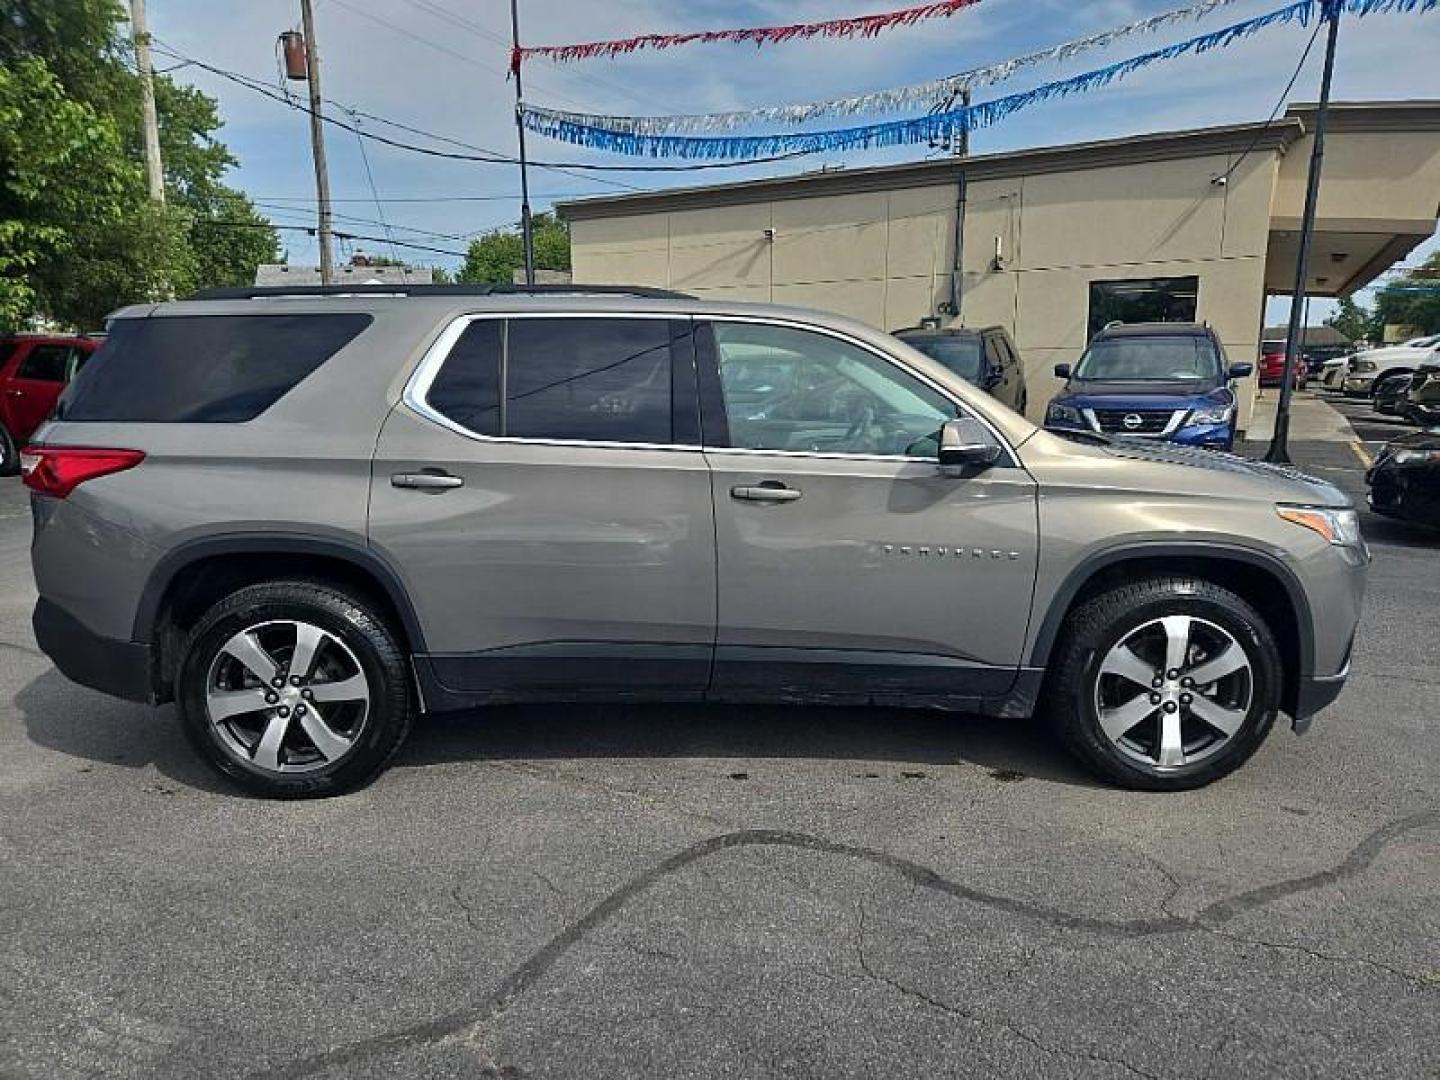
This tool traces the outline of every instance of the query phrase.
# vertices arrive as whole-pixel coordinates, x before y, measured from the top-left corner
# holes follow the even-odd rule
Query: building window
[[[1089,312],[1087,340],[1111,322],[1131,323],[1152,322],[1194,322],[1197,318],[1198,276],[1184,277],[1103,281],[1091,282],[1089,290]]]

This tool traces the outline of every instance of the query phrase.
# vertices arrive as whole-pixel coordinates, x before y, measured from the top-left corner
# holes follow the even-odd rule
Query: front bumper
[[[149,644],[108,638],[95,633],[59,605],[42,597],[37,602],[32,618],[32,624],[37,644],[64,675],[76,683],[131,701],[150,703],[154,701],[152,689],[152,650]]]
[[[1360,395],[1367,394],[1371,391],[1375,379],[1375,375],[1350,375],[1345,378],[1342,384],[1343,393]]]
[[[1168,435],[1128,435],[1121,433],[1104,433],[1107,437],[1122,440],[1130,439],[1139,442],[1162,442],[1213,449],[1228,450],[1234,446],[1235,429],[1232,423],[1208,425],[1194,425],[1182,427]],[[1047,420],[1044,426],[1047,430],[1062,434],[1068,432],[1100,433],[1090,426],[1054,423]]]
[[[1304,734],[1311,727],[1315,715],[1333,703],[1342,692],[1350,671],[1350,662],[1348,657],[1344,667],[1337,675],[1321,677],[1313,676],[1301,679],[1298,689],[1296,706],[1291,728],[1298,734]]]

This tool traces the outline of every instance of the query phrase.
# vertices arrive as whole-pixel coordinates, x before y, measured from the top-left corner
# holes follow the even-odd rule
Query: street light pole
[[[1341,0],[1325,0],[1322,9],[1328,22],[1327,44],[1316,116],[1314,136],[1297,257],[1295,280],[1289,317],[1283,374],[1272,439],[1264,460],[1271,463],[1289,464],[1288,440],[1295,368],[1307,296],[1310,256],[1316,217],[1329,105],[1341,11]]]
[[[522,202],[521,217],[523,243],[525,284],[532,287],[535,283],[535,264],[532,220],[528,192],[528,173],[525,132],[523,120],[523,94],[521,70],[522,64],[517,60],[513,68],[515,87],[515,118],[517,130]],[[512,46],[518,59],[519,40],[518,0],[511,0]]]

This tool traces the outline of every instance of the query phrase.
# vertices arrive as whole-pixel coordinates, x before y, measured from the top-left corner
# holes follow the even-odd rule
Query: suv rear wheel
[[[1109,590],[1086,601],[1067,620],[1047,694],[1047,709],[1065,743],[1099,776],[1127,787],[1150,790],[1180,790],[1199,787],[1233,771],[1254,753],[1272,727],[1279,707],[1281,662],[1274,636],[1260,614],[1241,597],[1206,580],[1188,577],[1149,578]]]
[[[280,581],[245,587],[215,605],[198,621],[185,646],[177,678],[176,696],[186,733],[199,752],[226,777],[253,792],[274,797],[314,797],[341,793],[366,784],[384,768],[407,734],[414,712],[403,653],[383,620],[362,601],[330,586],[300,581]]]

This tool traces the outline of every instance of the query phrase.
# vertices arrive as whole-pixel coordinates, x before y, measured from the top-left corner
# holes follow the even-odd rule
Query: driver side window
[[[717,321],[712,323],[731,446],[744,449],[935,458],[941,425],[957,416],[956,406],[941,393],[871,352],[825,334],[774,325]]]

